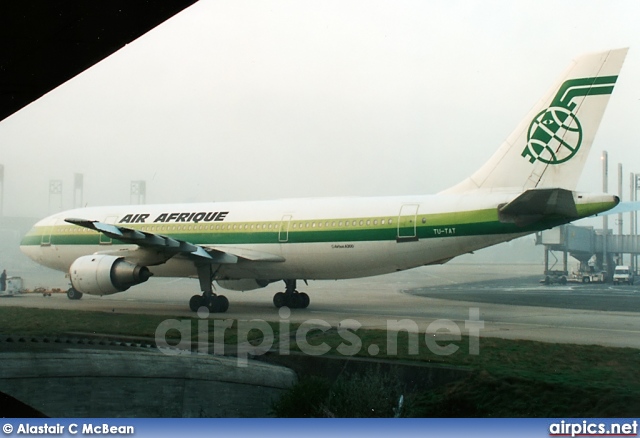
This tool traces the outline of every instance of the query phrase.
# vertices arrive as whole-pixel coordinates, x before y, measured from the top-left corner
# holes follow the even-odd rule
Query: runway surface
[[[480,336],[562,343],[587,344],[640,348],[640,286],[587,285],[577,284],[543,286],[537,281],[542,278],[540,266],[520,265],[478,265],[453,262],[447,265],[426,267],[395,274],[356,280],[329,281],[299,282],[298,290],[307,292],[312,298],[309,309],[292,311],[290,316],[278,312],[272,303],[273,295],[284,288],[282,283],[273,284],[263,289],[243,293],[231,291],[217,290],[229,298],[231,304],[227,313],[210,317],[229,319],[303,322],[312,319],[325,321],[335,327],[339,324],[358,324],[364,327],[384,330],[395,321],[405,319],[414,322],[422,335],[435,320],[453,320],[463,335],[468,333],[465,323],[477,311],[483,326]],[[196,279],[153,279],[124,293],[103,297],[85,296],[79,301],[68,300],[64,294],[55,294],[51,297],[33,294],[0,299],[0,306],[11,306],[87,310],[123,313],[146,313],[166,315],[170,317],[193,317],[187,306],[188,299],[199,290]],[[47,286],[66,287],[63,276],[53,271],[23,272],[27,287]]]

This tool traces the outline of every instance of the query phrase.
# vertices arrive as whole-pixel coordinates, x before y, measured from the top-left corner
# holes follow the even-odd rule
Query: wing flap
[[[226,247],[212,247],[208,249],[222,252],[236,256],[236,257],[250,261],[259,262],[284,262],[285,258],[281,257],[281,256],[265,252],[248,249],[244,248]]]
[[[195,245],[189,242],[165,236],[132,229],[102,222],[82,219],[68,218],[64,220],[69,223],[91,229],[102,233],[111,238],[127,243],[136,244],[145,249],[158,250],[162,251],[165,261],[177,254],[182,254],[212,263],[237,263],[238,258],[232,255],[217,251],[210,252],[201,246]]]

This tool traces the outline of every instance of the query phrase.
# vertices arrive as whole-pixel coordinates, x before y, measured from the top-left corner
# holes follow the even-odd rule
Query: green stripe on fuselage
[[[379,241],[394,241],[399,236],[411,236],[415,233],[413,223],[398,230],[398,219],[405,225],[408,217],[370,217],[366,218],[298,220],[293,219],[289,222],[226,222],[218,224],[191,223],[158,225],[130,224],[128,228],[159,234],[202,245],[303,243]],[[416,237],[422,239],[463,236],[522,233],[531,232],[552,227],[566,222],[566,218],[550,217],[531,225],[523,227],[508,223],[503,223],[498,220],[497,208],[483,210],[417,215],[415,227]],[[54,245],[97,245],[105,242],[106,237],[95,231],[69,224],[54,226],[35,227],[22,241],[22,245],[40,245],[44,243]],[[588,216],[608,208],[608,204],[578,205],[580,216]],[[122,243],[114,239],[113,244]]]

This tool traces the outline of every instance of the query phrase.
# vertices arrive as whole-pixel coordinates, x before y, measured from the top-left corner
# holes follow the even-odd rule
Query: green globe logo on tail
[[[582,143],[582,127],[574,111],[577,105],[572,100],[577,97],[582,97],[611,94],[618,76],[607,76],[567,80],[561,86],[548,108],[537,114],[532,121],[527,132],[527,144],[521,155],[533,163],[537,160],[547,164],[554,165],[564,163],[576,155]]]

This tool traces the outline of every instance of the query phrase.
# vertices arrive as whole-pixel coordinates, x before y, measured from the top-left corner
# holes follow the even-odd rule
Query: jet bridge
[[[540,232],[536,234],[536,245],[544,245],[544,275],[559,274],[565,276],[569,274],[568,263],[569,254],[580,262],[580,272],[594,272],[607,271],[610,279],[616,265],[624,264],[625,255],[629,254],[632,262],[626,264],[632,265],[635,271],[637,266],[635,262],[636,256],[640,254],[640,236],[632,235],[614,235],[611,229],[605,230],[568,224]],[[555,253],[561,253],[560,259]]]

